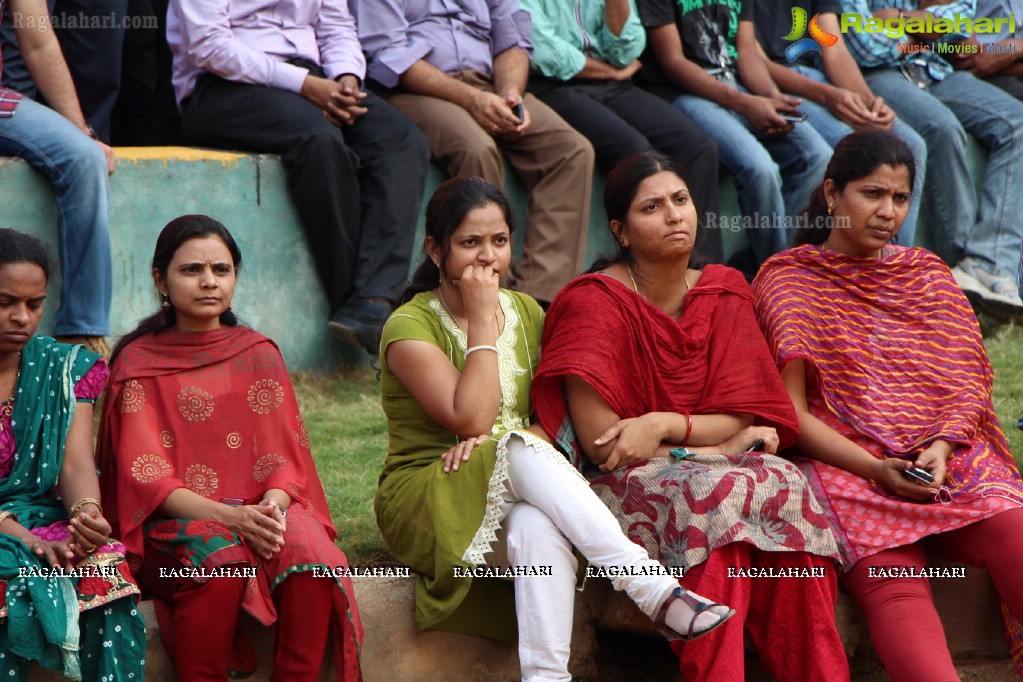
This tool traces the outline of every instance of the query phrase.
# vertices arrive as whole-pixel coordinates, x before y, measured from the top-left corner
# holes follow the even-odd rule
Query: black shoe
[[[348,302],[332,316],[328,323],[328,329],[336,338],[349,345],[362,348],[375,357],[379,352],[380,335],[381,329],[391,313],[391,306],[367,298]]]

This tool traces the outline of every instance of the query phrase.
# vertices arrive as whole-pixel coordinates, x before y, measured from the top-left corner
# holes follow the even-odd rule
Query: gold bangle
[[[102,506],[98,500],[91,498],[82,498],[73,505],[72,506],[69,512],[69,518],[75,517],[82,507],[88,504],[92,504],[96,505],[102,515],[103,511]]]
[[[12,512],[5,511],[0,513],[0,526],[8,519],[12,517],[16,523],[18,520],[18,515]]]

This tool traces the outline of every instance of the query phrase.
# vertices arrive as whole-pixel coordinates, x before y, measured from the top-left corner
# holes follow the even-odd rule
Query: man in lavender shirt
[[[281,155],[286,169],[289,190],[304,227],[330,307],[329,329],[342,339],[377,354],[380,329],[405,282],[410,265],[416,221],[423,195],[429,151],[425,139],[411,122],[377,96],[362,90],[365,62],[354,21],[344,0],[172,0],[168,14],[168,40],[173,56],[173,83],[183,118],[182,133],[190,144]]]
[[[531,192],[523,256],[506,284],[548,302],[564,284],[583,268],[595,155],[589,142],[543,103],[525,92],[529,68],[531,20],[513,0],[351,0],[359,21],[360,37],[370,59],[368,76],[386,89],[389,102],[413,120],[428,137],[434,158],[452,175],[478,175],[500,186],[503,182],[502,151]]]

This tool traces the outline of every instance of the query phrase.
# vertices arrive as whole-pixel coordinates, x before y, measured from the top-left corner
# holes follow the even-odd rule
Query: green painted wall
[[[240,154],[193,149],[166,148],[119,148],[117,168],[111,179],[111,232],[114,255],[114,300],[111,317],[114,335],[126,333],[140,319],[157,310],[159,304],[148,269],[157,234],[169,220],[186,213],[206,213],[222,221],[236,237],[243,255],[243,267],[233,308],[246,323],[277,341],[291,369],[326,369],[345,362],[366,363],[367,354],[347,348],[328,335],[326,325],[328,311],[301,227],[286,191],[283,168],[276,156]],[[2,226],[32,233],[56,245],[56,212],[52,192],[43,178],[21,160],[0,158],[0,202],[4,216]],[[612,244],[601,205],[604,180],[598,176],[594,188],[586,262],[611,248]],[[523,226],[528,200],[523,187],[509,169],[507,189]],[[735,216],[739,210],[729,177],[721,176],[722,214]],[[59,293],[59,274],[51,283],[48,309],[40,331],[47,334]],[[970,150],[971,166],[979,171],[987,158],[975,143]],[[732,252],[745,241],[741,234],[725,233],[726,251]],[[443,173],[434,166],[429,174],[427,198],[444,177]],[[417,243],[422,243],[422,211],[417,228]],[[521,228],[516,238],[516,252],[521,251]],[[418,248],[413,261],[413,269],[422,257]],[[919,232],[926,234],[926,218]]]

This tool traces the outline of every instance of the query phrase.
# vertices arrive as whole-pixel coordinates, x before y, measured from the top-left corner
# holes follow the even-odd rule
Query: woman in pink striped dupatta
[[[925,552],[989,570],[1003,602],[1003,613],[1017,670],[1023,670],[1023,583],[1018,576],[1023,557],[1023,484],[992,407],[991,394],[993,375],[974,314],[946,265],[928,250],[889,245],[905,217],[914,175],[914,156],[904,144],[888,133],[856,133],[841,140],[821,184],[812,196],[799,246],[768,259],[754,282],[757,315],[799,416],[798,450],[809,459],[802,467],[832,518],[848,570],[842,581],[864,611],[879,656],[893,680],[958,680],[928,584]],[[921,468],[931,483],[911,478]]]

